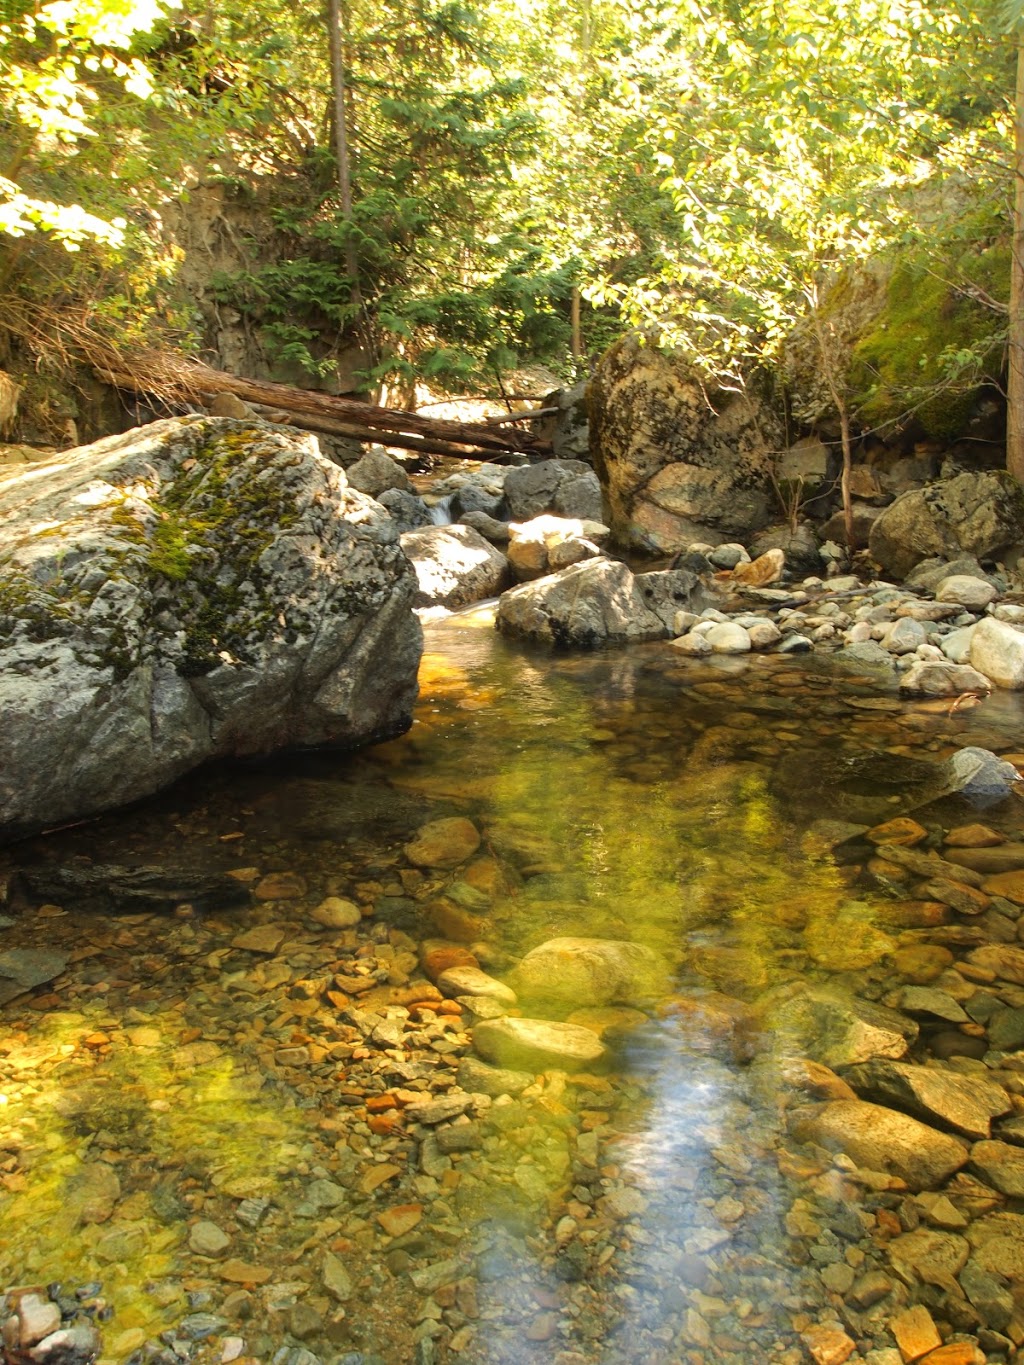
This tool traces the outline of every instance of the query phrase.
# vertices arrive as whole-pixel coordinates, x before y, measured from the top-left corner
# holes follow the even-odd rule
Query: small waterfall
[[[435,502],[426,505],[431,524],[440,526],[453,524],[452,506],[454,495],[448,495]]]

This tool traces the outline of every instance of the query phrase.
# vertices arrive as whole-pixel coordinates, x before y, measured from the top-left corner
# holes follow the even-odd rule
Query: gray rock
[[[997,589],[989,582],[983,578],[969,575],[955,574],[941,580],[935,591],[936,599],[941,602],[955,602],[972,611],[982,611],[999,596]]]
[[[413,602],[416,607],[441,606],[452,609],[496,596],[508,582],[509,570],[506,557],[470,526],[456,525],[430,526],[403,534],[400,539],[402,549],[412,563],[418,586]]]
[[[396,490],[406,493],[412,493],[412,485],[404,469],[380,446],[371,446],[360,460],[349,466],[347,473],[349,485],[358,491],[374,498],[388,490]]]
[[[461,523],[470,527],[494,545],[499,546],[507,546],[510,539],[509,524],[494,517],[483,511],[473,510],[461,514],[460,519]]]
[[[208,759],[324,744],[355,745],[409,726],[422,635],[410,608],[414,579],[387,513],[347,486],[344,472],[321,456],[314,437],[252,423],[193,417],[167,419],[43,461],[0,485],[0,551],[6,585],[0,615],[0,837],[12,838],[50,824],[75,819],[148,795]],[[55,528],[46,538],[34,533],[43,522]]]
[[[992,1119],[1008,1112],[1012,1107],[1009,1097],[1001,1087],[985,1079],[962,1075],[946,1070],[883,1060],[876,1060],[844,1070],[843,1076],[858,1094],[887,1105],[894,1105],[930,1122],[938,1121],[972,1138],[988,1138]]]
[[[459,1064],[457,1079],[459,1085],[464,1091],[497,1097],[501,1095],[516,1095],[534,1082],[534,1075],[530,1072],[494,1067],[474,1057],[464,1057]]]
[[[932,556],[953,559],[963,551],[980,559],[999,559],[1024,541],[1024,490],[1005,470],[967,473],[904,493],[883,511],[872,527],[869,542],[870,553],[887,574],[901,580],[922,560]]]
[[[12,948],[0,954],[0,1005],[39,985],[45,984],[61,974],[67,966],[69,956],[56,950],[41,948]]]
[[[208,1220],[201,1220],[191,1228],[189,1235],[189,1248],[199,1256],[214,1258],[223,1255],[230,1245],[230,1238],[218,1225]]]
[[[353,1290],[353,1284],[348,1271],[342,1261],[334,1254],[326,1251],[323,1261],[321,1275],[323,1283],[328,1292],[338,1301],[344,1303],[351,1297]]]
[[[635,584],[647,608],[657,616],[664,625],[666,635],[676,634],[675,625],[681,611],[700,610],[709,599],[709,595],[702,586],[697,575],[687,569],[676,569],[641,573],[635,577]]]
[[[1013,625],[990,617],[985,617],[976,624],[971,640],[969,656],[971,665],[1000,687],[1013,690],[1024,688],[1024,632]]]
[[[556,407],[558,411],[554,421],[554,429],[552,435],[552,445],[556,458],[563,459],[587,460],[589,456],[589,416],[586,398],[586,382],[581,382],[567,389],[560,389],[545,397],[542,404],[544,408]]]
[[[1009,795],[1020,778],[1014,766],[990,751],[976,746],[969,746],[959,750],[946,761],[944,772],[948,792],[958,792],[979,807],[989,805]]]
[[[561,647],[592,648],[607,644],[663,638],[669,633],[663,621],[648,607],[632,572],[622,563],[597,558],[529,583],[524,583],[500,595],[496,623],[503,633]]]
[[[379,494],[376,500],[389,512],[400,534],[431,524],[431,515],[423,499],[410,492],[399,489],[388,489]]]
[[[527,521],[543,513],[554,512],[567,516],[578,517],[585,515],[588,519],[601,520],[600,486],[588,464],[578,460],[552,459],[510,470],[505,479],[504,489],[512,520]],[[564,488],[568,502],[591,509],[585,513],[578,511],[567,511],[558,505],[559,496]],[[579,485],[572,494],[568,491],[572,485]]]
[[[983,1270],[974,1259],[969,1259],[959,1274],[959,1282],[966,1296],[978,1311],[987,1325],[997,1331],[1004,1331],[1015,1311],[1014,1299],[1003,1277]]]
[[[989,679],[970,666],[931,660],[917,660],[900,679],[900,693],[938,697],[946,696],[953,697],[969,693],[985,695],[990,691]]]

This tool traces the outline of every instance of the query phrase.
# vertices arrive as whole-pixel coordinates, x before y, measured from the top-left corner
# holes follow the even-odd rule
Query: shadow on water
[[[781,658],[684,664],[662,645],[587,657],[536,656],[508,645],[472,616],[429,630],[416,723],[407,736],[358,755],[309,754],[255,769],[208,770],[151,803],[24,846],[15,859],[167,864],[235,871],[250,884],[271,873],[299,874],[301,890],[228,911],[88,917],[73,906],[31,906],[6,934],[12,944],[44,942],[67,954],[66,973],[5,1007],[0,1059],[0,1279],[85,1286],[104,1325],[105,1358],[124,1361],[163,1331],[199,1360],[220,1360],[224,1336],[241,1337],[246,1355],[296,1365],[341,1359],[602,1362],[782,1359],[798,1340],[792,1320],[825,1304],[820,1282],[793,1249],[793,1204],[813,1175],[819,1219],[841,1219],[843,1190],[787,1152],[781,1133],[772,1044],[750,1007],[767,993],[825,979],[856,986],[895,943],[885,900],[862,888],[807,830],[816,819],[877,821],[928,795],[939,760],[966,742],[1004,748],[1020,704],[1005,695],[963,714],[904,705],[870,679]],[[672,969],[672,993],[648,1013],[616,1007],[589,1021],[612,1047],[612,1068],[591,1076],[551,1072],[437,1130],[405,1124],[403,1107],[450,1090],[464,1045],[465,1018],[428,1009],[412,1019],[422,941],[455,936],[500,975],[536,944],[565,935],[633,940],[656,950]],[[468,815],[485,836],[472,865],[441,873],[413,868],[401,850],[424,820]],[[363,907],[358,927],[329,927],[310,916],[325,896]],[[267,934],[256,948],[235,941],[254,928]]]

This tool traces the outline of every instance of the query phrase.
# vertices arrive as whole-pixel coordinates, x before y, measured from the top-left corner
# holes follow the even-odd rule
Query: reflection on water
[[[580,658],[530,656],[495,638],[486,616],[468,616],[429,631],[417,720],[409,735],[356,757],[317,754],[264,768],[203,773],[158,802],[17,849],[14,861],[90,859],[232,870],[251,885],[272,872],[299,874],[299,895],[256,900],[251,910],[91,918],[67,906],[25,905],[8,942],[48,944],[68,954],[65,974],[5,1007],[0,1059],[0,1281],[58,1283],[103,1325],[105,1358],[275,1359],[286,1365],[323,1361],[614,1362],[802,1360],[801,1331],[835,1312],[819,1273],[828,1264],[860,1267],[864,1255],[849,1226],[852,1186],[784,1140],[772,1043],[751,1006],[767,994],[813,978],[878,993],[900,933],[890,900],[862,884],[807,831],[815,819],[875,821],[927,800],[938,761],[966,742],[1005,750],[1020,715],[1018,699],[1000,694],[972,712],[901,705],[867,678],[836,675],[814,660],[681,661],[662,645]],[[674,989],[652,1018],[618,1006],[580,1020],[602,1030],[617,1060],[604,1075],[550,1073],[435,1122],[408,1121],[406,1108],[452,1092],[473,1016],[416,995],[422,942],[454,936],[499,976],[536,944],[565,935],[641,941],[670,964]],[[468,815],[484,836],[471,864],[442,874],[412,867],[401,848],[426,819]],[[310,914],[328,896],[362,907],[360,927],[330,927]],[[235,941],[261,927],[260,947]]]

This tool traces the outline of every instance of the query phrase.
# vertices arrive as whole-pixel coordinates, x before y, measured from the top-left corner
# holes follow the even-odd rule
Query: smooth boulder
[[[800,1114],[791,1125],[794,1136],[800,1141],[813,1142],[830,1150],[842,1151],[862,1168],[888,1172],[902,1179],[914,1191],[936,1188],[968,1162],[968,1150],[965,1144],[902,1113],[863,1101],[838,1100],[829,1102],[810,1115]]]
[[[0,486],[0,699],[5,719],[0,741],[0,837],[14,838],[50,824],[80,818],[150,794],[208,759],[327,744],[353,746],[403,731],[410,723],[423,636],[410,608],[415,581],[390,519],[377,505],[348,486],[344,472],[321,455],[316,438],[251,422],[190,416],[164,420],[50,458]]]
[[[473,1029],[473,1045],[482,1059],[504,1069],[537,1073],[553,1068],[572,1071],[590,1069],[600,1064],[608,1053],[595,1032],[582,1026],[560,1022],[505,1016],[500,1018],[478,1022]]]
[[[523,1000],[559,1010],[616,1004],[640,1004],[658,999],[666,992],[668,984],[667,965],[657,953],[643,945],[620,940],[562,937],[547,941],[527,953],[513,973],[514,986]]]

